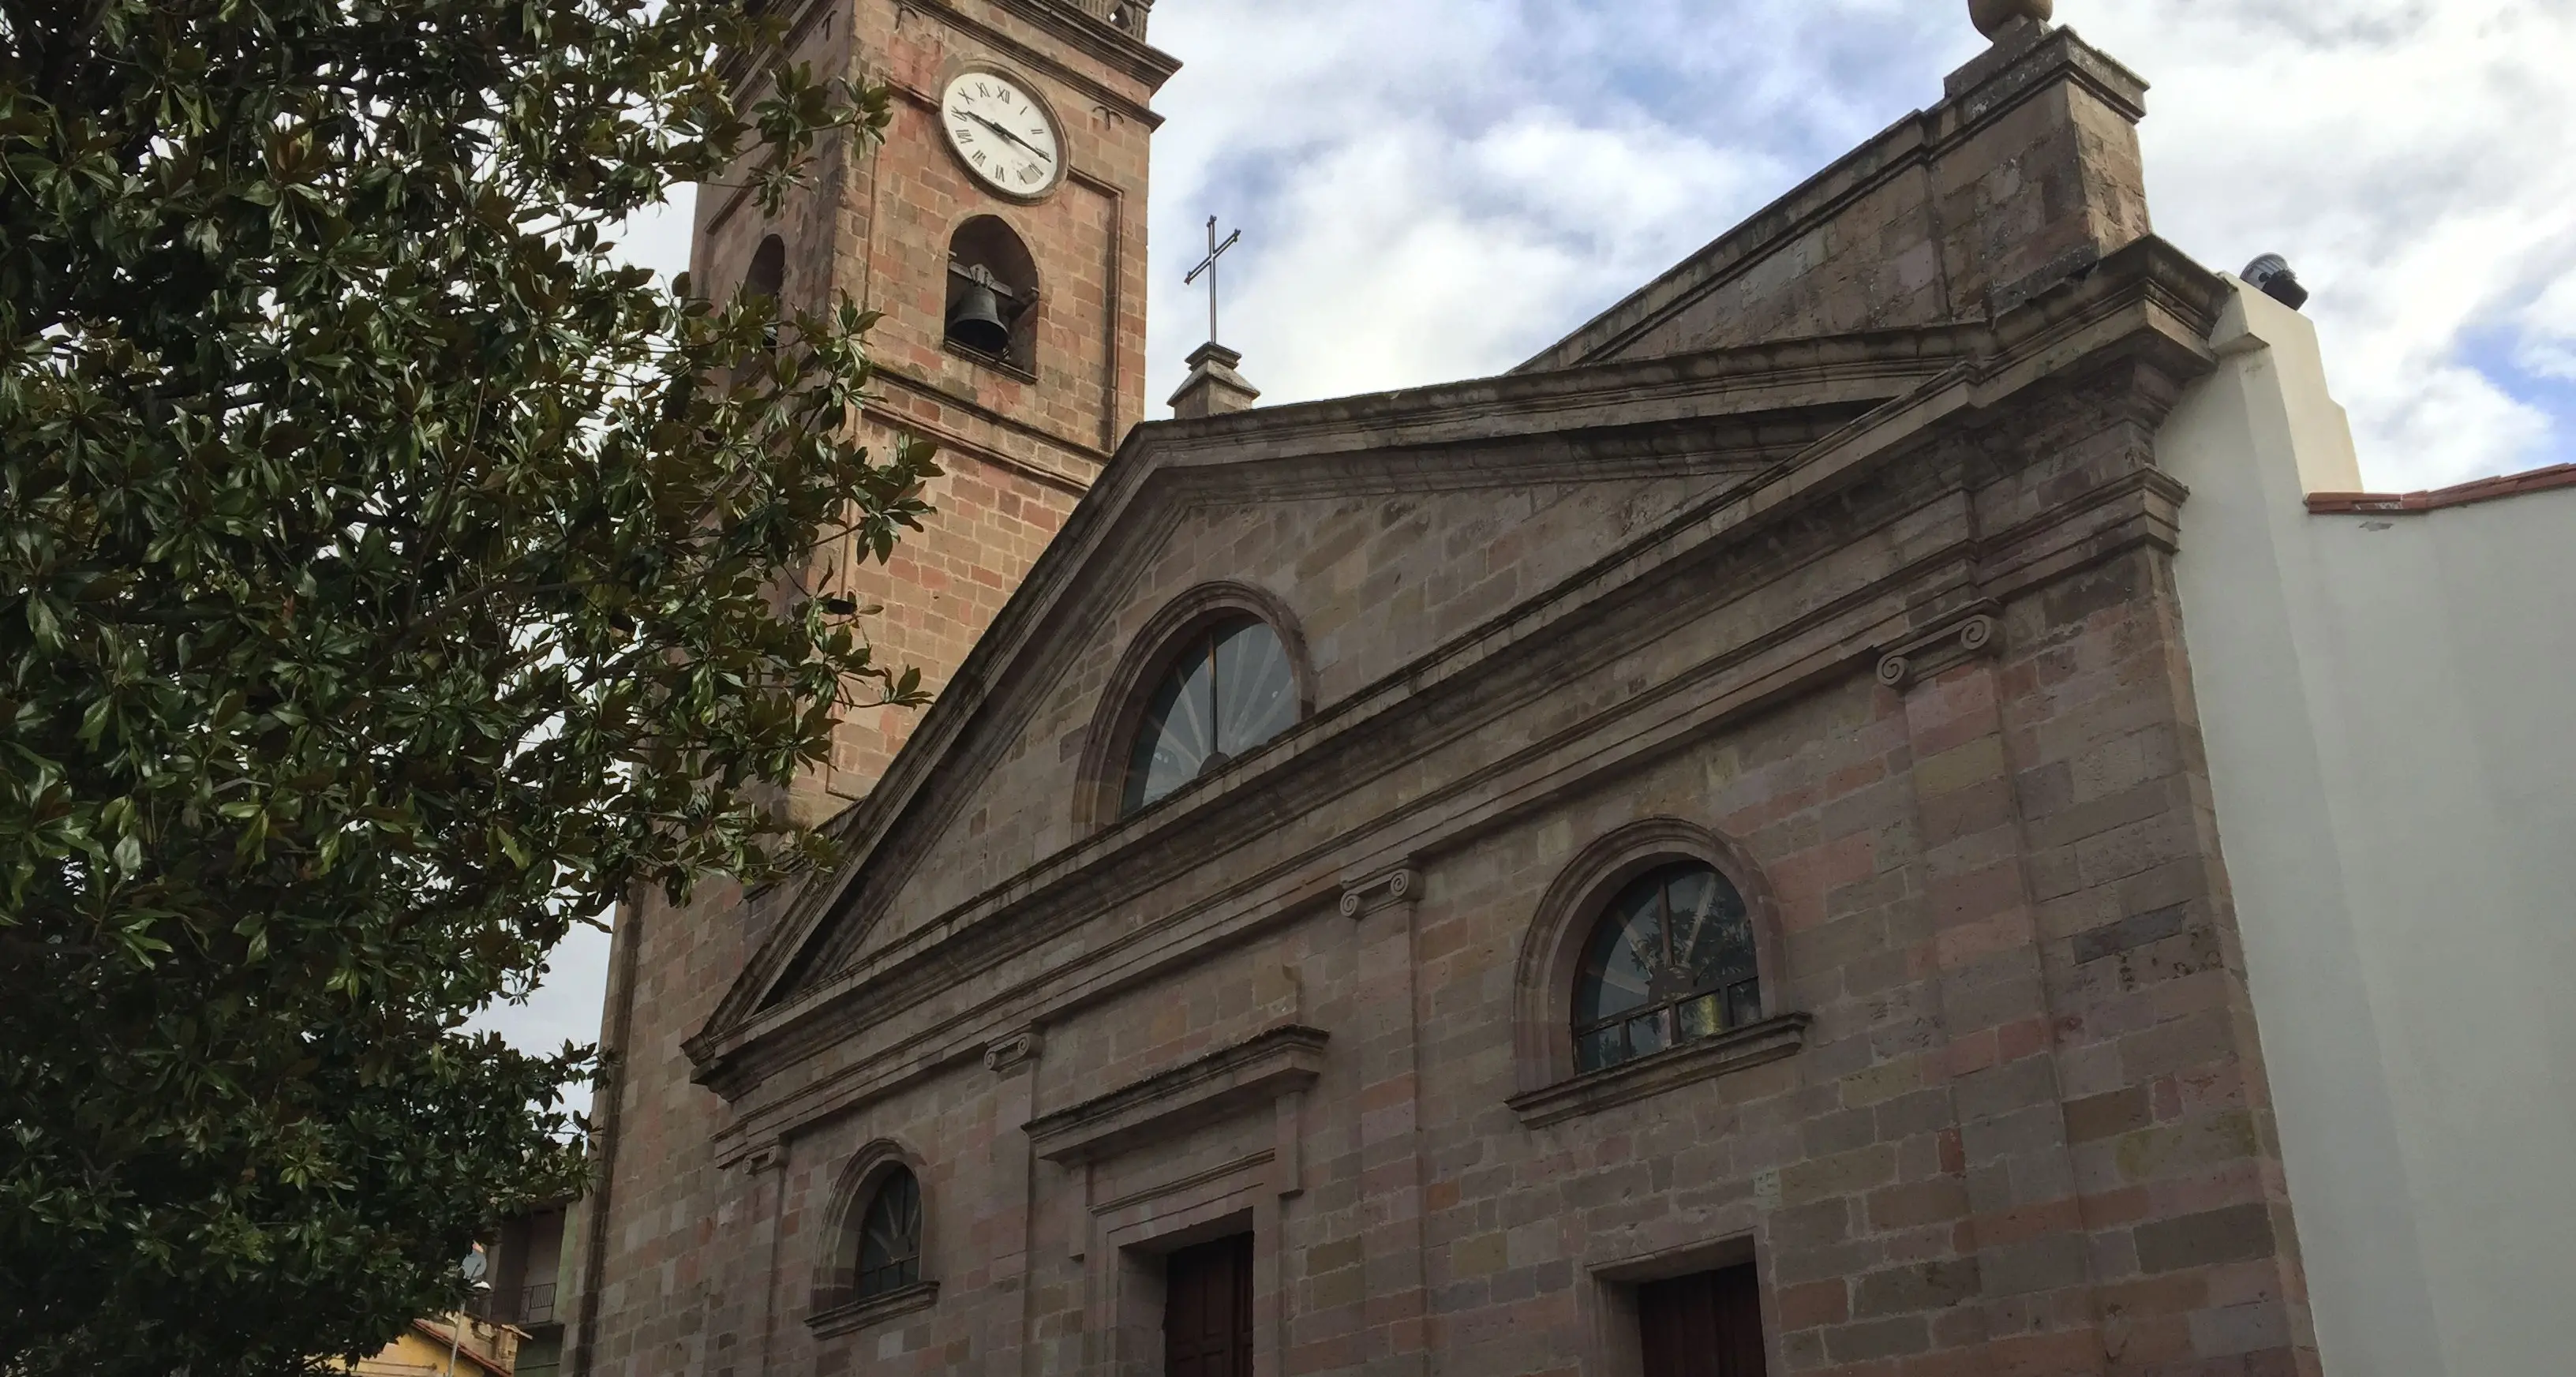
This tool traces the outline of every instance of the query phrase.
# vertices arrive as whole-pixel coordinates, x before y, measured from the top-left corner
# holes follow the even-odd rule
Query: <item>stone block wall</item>
[[[1335,712],[1379,685],[1323,693],[1319,731],[1226,798],[1205,798],[1117,845],[1056,900],[1043,864],[998,898],[947,894],[945,866],[926,864],[919,891],[940,932],[841,1006],[837,1034],[740,1092],[734,1173],[773,1150],[786,1165],[770,1349],[778,1370],[1152,1373],[1161,1255],[1224,1231],[1254,1234],[1260,1373],[1634,1374],[1638,1284],[1745,1260],[1760,1273],[1772,1372],[1836,1377],[2289,1374],[2316,1371],[2287,1199],[2208,795],[2170,577],[2170,506],[2144,442],[2169,380],[2121,367],[2027,395],[1892,458],[1831,498],[1651,566],[1599,560],[1569,577],[1554,550],[1457,553],[1479,582],[1515,560],[1574,602],[1555,633],[1516,638],[1544,692],[1494,699],[1464,673],[1366,729]],[[1608,894],[1566,883],[1600,847],[1639,828],[1706,835],[1743,866],[1771,930],[1765,1052],[1655,1076],[1580,1078],[1529,1049],[1564,1037],[1565,1001],[1533,958],[1554,921],[1587,926]],[[847,1160],[875,1141],[901,1144],[930,1183],[936,1303],[852,1332],[820,1332],[797,1314]],[[1323,1039],[1311,1081],[1212,1107],[1162,1083],[1291,1027]],[[1386,626],[1348,613],[1383,606],[1325,568],[1274,585],[1301,624],[1349,626],[1340,652],[1402,665],[1434,610]],[[1045,1125],[1143,1086],[1172,1107],[1167,1127],[1071,1162],[1049,1157]],[[1199,578],[1247,577],[1237,508],[1207,504],[1170,538]],[[1065,791],[1028,783],[1036,810],[982,818],[993,845],[1043,854]],[[1095,684],[1135,632],[1107,617],[1067,674]],[[1254,803],[1331,773],[1331,802],[1308,812]],[[986,1061],[1000,1030],[1033,1029],[1006,1061]],[[1443,500],[1514,508],[1507,484]]]
[[[1153,1251],[1084,1237],[1099,1205],[1141,1195],[1140,1224],[1217,1207],[1261,1238],[1270,1371],[1611,1372],[1626,1275],[1651,1275],[1739,1244],[1762,1268],[1779,1372],[2297,1372],[2302,1318],[2268,1116],[2196,822],[2162,650],[2130,622],[2141,561],[2096,576],[2110,607],[2053,637],[2035,606],[2010,619],[2038,643],[1998,665],[1968,665],[1904,695],[1859,681],[1709,746],[1602,782],[1588,797],[1425,866],[1421,903],[1357,923],[1329,910],[1048,1025],[1031,1090],[969,1062],[792,1141],[774,1346],[823,1372],[994,1370],[994,1350],[1025,1334],[1035,1372],[1121,1371],[1102,1287],[1134,1300]],[[1781,1002],[1816,1019],[1799,1056],[1533,1131],[1512,1110],[1514,965],[1530,915],[1578,846],[1640,818],[1693,818],[1744,844],[1775,888],[1784,936]],[[1138,1151],[1085,1177],[1034,1164],[1016,1119],[1148,1077],[1292,1018],[1333,1032],[1332,1062],[1298,1111],[1300,1193],[1276,1201],[1277,1122],[1252,1114]],[[862,1335],[815,1340],[792,1321],[842,1160],[877,1137],[900,1141],[924,1160],[942,1302]],[[1027,1276],[1004,1288],[994,1268],[1025,1250]]]

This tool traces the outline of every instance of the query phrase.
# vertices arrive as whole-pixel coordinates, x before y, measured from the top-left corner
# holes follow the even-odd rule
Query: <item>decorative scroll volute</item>
[[[1883,686],[1901,692],[1971,658],[1998,654],[2002,645],[2001,605],[1989,601],[1973,604],[1954,613],[1929,630],[1881,653],[1875,675]]]

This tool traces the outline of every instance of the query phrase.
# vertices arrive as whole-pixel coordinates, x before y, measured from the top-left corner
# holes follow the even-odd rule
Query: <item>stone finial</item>
[[[2026,19],[2045,24],[2053,16],[2053,0],[1969,0],[1969,9],[1972,20],[1981,33],[1990,38],[1996,37],[2005,27],[2018,20]]]
[[[1248,409],[1261,394],[1235,371],[1241,360],[1239,353],[1212,342],[1202,346],[1186,360],[1193,372],[1169,401],[1178,419],[1196,419]]]

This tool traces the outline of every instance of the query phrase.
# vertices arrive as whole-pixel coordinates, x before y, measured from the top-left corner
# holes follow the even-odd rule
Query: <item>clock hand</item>
[[[1052,160],[1048,155],[1015,134],[1007,128],[981,115],[969,111],[968,117],[1014,143],[1026,149],[1043,163],[1051,164]]]

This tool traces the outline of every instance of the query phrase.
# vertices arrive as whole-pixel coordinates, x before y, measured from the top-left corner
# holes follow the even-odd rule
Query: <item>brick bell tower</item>
[[[936,442],[945,473],[929,494],[938,514],[884,566],[836,554],[816,578],[886,612],[868,626],[884,663],[921,668],[928,688],[943,686],[1145,408],[1147,194],[1153,97],[1179,63],[1145,43],[1152,0],[812,0],[789,19],[793,60],[892,86],[893,118],[881,145],[827,149],[812,168],[814,185],[767,217],[745,188],[702,189],[692,255],[693,280],[721,294],[747,282],[775,287],[788,307],[823,307],[839,293],[883,315],[870,350],[881,370],[863,425],[872,447],[908,432]],[[799,785],[799,817],[818,822],[864,797],[903,743],[919,712],[873,710],[844,724],[831,770]]]
[[[866,443],[882,449],[907,432],[936,442],[945,474],[928,493],[936,513],[882,565],[826,551],[808,584],[885,608],[867,627],[883,662],[919,668],[931,691],[944,686],[1133,425],[1145,418],[1146,251],[1151,99],[1180,65],[1145,42],[1152,0],[771,0],[784,7],[791,60],[893,88],[893,120],[880,144],[846,141],[819,151],[807,185],[767,216],[745,186],[701,187],[691,257],[692,282],[711,296],[752,285],[774,292],[788,308],[824,308],[840,294],[883,316],[870,341],[880,371],[861,422]],[[724,1112],[716,1095],[694,1084],[682,1041],[700,1029],[773,918],[763,897],[714,886],[685,910],[645,894],[619,907],[602,1041],[611,1076],[592,1107],[602,1178],[567,1227],[564,1370],[572,1373],[727,1376],[762,1371],[758,1345],[774,1318],[750,1312],[771,1237],[762,1172],[718,1172],[708,1146]],[[867,796],[921,714],[872,709],[842,722],[830,767],[798,782],[793,803],[801,820],[818,823]]]

